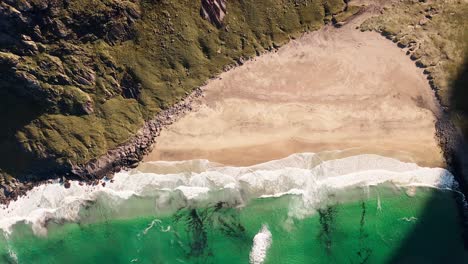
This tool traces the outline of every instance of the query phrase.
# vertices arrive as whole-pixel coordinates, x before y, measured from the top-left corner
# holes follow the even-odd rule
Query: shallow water
[[[448,172],[440,169],[428,169],[386,158],[366,155],[330,161],[316,161],[313,154],[298,154],[285,159],[247,168],[222,167],[204,161],[175,163],[158,163],[150,164],[130,173],[116,175],[114,183],[108,182],[107,187],[94,187],[84,191],[80,189],[56,189],[54,184],[32,192],[28,197],[0,211],[5,231],[0,238],[0,263],[268,263],[467,263],[468,253],[463,249],[462,234],[463,230],[457,201],[461,201],[461,195],[447,188],[453,187]],[[15,217],[16,225],[4,219]],[[177,178],[182,177],[175,181],[167,181],[167,177]],[[154,180],[164,174],[164,181]]]

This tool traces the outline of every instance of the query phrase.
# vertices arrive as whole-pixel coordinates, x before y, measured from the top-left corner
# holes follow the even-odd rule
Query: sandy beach
[[[360,153],[377,154],[398,158],[403,161],[411,161],[423,166],[444,166],[444,160],[435,135],[435,122],[439,107],[421,69],[416,67],[404,51],[375,32],[360,32],[356,27],[363,19],[359,18],[340,28],[329,26],[292,41],[275,52],[262,55],[242,65],[222,74],[202,88],[206,95],[194,104],[194,110],[163,130],[157,139],[153,150],[144,161],[167,160],[206,159],[229,165],[248,165],[279,158],[298,152],[319,152],[331,150],[344,150],[351,155]]]

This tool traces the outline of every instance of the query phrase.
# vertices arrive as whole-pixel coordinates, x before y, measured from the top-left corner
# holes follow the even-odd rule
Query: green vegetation
[[[82,164],[127,141],[143,124],[164,109],[169,107],[230,65],[279,46],[306,31],[315,30],[323,25],[326,18],[339,13],[347,7],[343,0],[247,0],[227,1],[227,12],[222,27],[218,28],[200,16],[201,1],[188,0],[128,0],[89,0],[55,1],[16,0],[0,4],[1,18],[7,26],[0,30],[0,38],[5,35],[5,41],[0,41],[0,91],[2,108],[7,112],[0,114],[1,122],[8,125],[0,140],[0,166],[5,172],[15,175],[27,174],[31,170],[36,173],[34,162],[46,160],[50,162],[50,166],[68,168],[72,164]]]

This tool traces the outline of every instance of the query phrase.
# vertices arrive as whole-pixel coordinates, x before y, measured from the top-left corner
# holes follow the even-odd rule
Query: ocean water
[[[175,162],[156,162],[144,164],[135,170],[116,174],[113,181],[106,181],[106,186],[81,186],[73,181],[71,189],[66,189],[57,182],[37,187],[26,196],[0,209],[0,263],[324,263],[468,263],[468,254],[463,245],[464,219],[460,216],[463,209],[463,196],[456,191],[456,182],[448,171],[437,168],[423,168],[414,164],[374,155],[361,155],[338,159],[324,160],[314,153],[301,153],[284,159],[248,167],[228,167],[202,160]]]

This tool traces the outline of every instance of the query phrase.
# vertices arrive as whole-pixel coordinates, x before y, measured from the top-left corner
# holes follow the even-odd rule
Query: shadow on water
[[[440,214],[446,211],[437,209],[449,206],[446,200],[442,199],[438,195],[434,195],[427,203],[426,207],[421,215],[421,219],[396,252],[388,263],[468,263],[468,211],[465,205],[465,200],[461,194],[453,192],[453,196],[457,207],[453,209],[455,216]],[[468,192],[468,154],[468,111],[468,58],[462,68],[454,80],[451,86],[450,103],[451,107],[447,116],[454,122],[455,126],[462,131],[464,139],[458,140],[453,140],[451,144],[454,151],[445,153],[449,168],[460,184],[461,191],[466,195]],[[451,218],[451,226],[440,226],[441,218],[445,223],[447,218]],[[455,232],[460,236],[456,238],[452,237],[448,234]]]
[[[407,236],[398,249],[396,250],[388,263],[468,263],[468,252],[463,242],[464,238],[463,232],[464,224],[464,218],[463,213],[460,209],[462,197],[459,193],[453,193],[453,197],[457,202],[451,201],[450,196],[435,192],[427,202],[425,209],[417,219],[417,223],[413,229]]]

